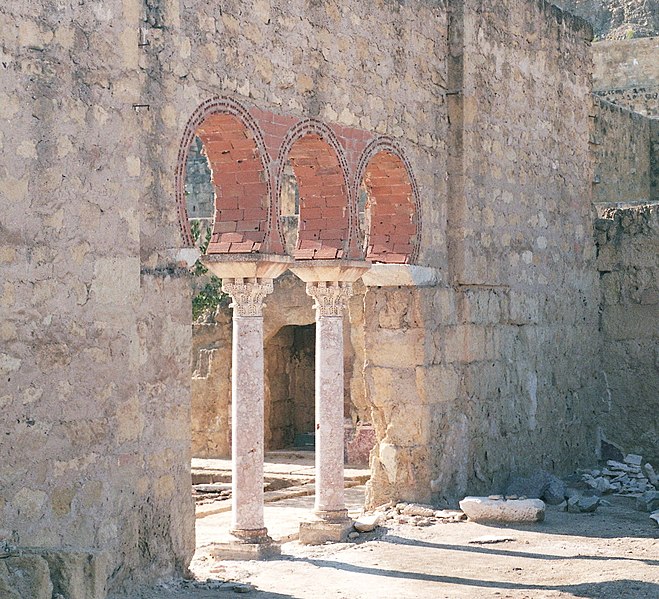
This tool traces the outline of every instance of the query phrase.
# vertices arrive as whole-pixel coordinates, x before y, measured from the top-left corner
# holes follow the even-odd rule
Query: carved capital
[[[233,301],[231,305],[236,316],[256,316],[261,317],[264,304],[265,297],[273,291],[273,279],[222,279],[222,291],[232,297]]]
[[[314,307],[319,317],[341,317],[346,306],[349,298],[352,294],[352,283],[348,282],[314,282],[306,284],[306,293],[315,300]]]

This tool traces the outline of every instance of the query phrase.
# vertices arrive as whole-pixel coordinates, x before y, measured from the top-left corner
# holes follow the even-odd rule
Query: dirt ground
[[[520,599],[571,598],[614,599],[659,599],[659,529],[654,526],[646,513],[635,511],[632,498],[608,497],[610,504],[591,514],[568,514],[548,505],[545,523],[523,527],[496,527],[467,522],[434,525],[422,528],[390,521],[373,533],[363,534],[354,542],[305,548],[296,541],[283,544],[281,558],[262,562],[250,561],[216,562],[201,547],[190,566],[196,580],[173,583],[143,593],[133,599],[211,599],[239,594],[246,597],[311,599],[324,598],[359,599],[475,598]]]

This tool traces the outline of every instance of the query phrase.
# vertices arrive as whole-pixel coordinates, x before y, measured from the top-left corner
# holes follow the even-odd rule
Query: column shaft
[[[330,517],[346,517],[344,493],[344,378],[343,355],[343,320],[341,316],[322,316],[318,315],[316,319],[316,348],[315,365],[316,423],[315,446],[316,480],[315,510],[318,515]]]
[[[316,282],[307,284],[307,293],[315,299],[316,321],[316,357],[315,388],[316,410],[316,483],[315,514],[326,521],[347,521],[344,492],[344,393],[343,342],[343,313],[352,291],[352,285],[348,282]]]
[[[266,534],[263,515],[264,405],[264,362],[263,339],[263,318],[258,316],[233,316],[232,382],[232,530],[240,536],[242,531],[254,531],[254,535],[261,536]]]
[[[264,361],[262,308],[264,297],[274,289],[272,279],[224,279],[222,286],[224,292],[230,294],[233,300],[232,381],[232,534],[242,540],[254,542],[268,541],[263,512],[264,412]]]

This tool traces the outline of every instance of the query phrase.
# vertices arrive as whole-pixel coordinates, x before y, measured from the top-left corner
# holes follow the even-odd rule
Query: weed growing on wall
[[[198,260],[192,268],[193,280],[192,317],[194,322],[202,322],[212,319],[219,306],[228,305],[229,297],[221,291],[221,279],[214,275],[208,273],[208,269]],[[191,220],[191,230],[194,241],[199,247],[201,253],[205,254],[212,235],[212,228],[208,225],[202,234],[202,220]]]

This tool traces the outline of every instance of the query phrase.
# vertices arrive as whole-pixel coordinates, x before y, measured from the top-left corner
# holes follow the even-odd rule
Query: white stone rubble
[[[605,469],[585,470],[581,471],[583,482],[602,494],[610,493],[627,496],[638,497],[649,491],[659,490],[659,480],[650,464],[640,465],[644,462],[642,456],[635,454],[628,454],[622,462],[611,460],[607,461]]]

